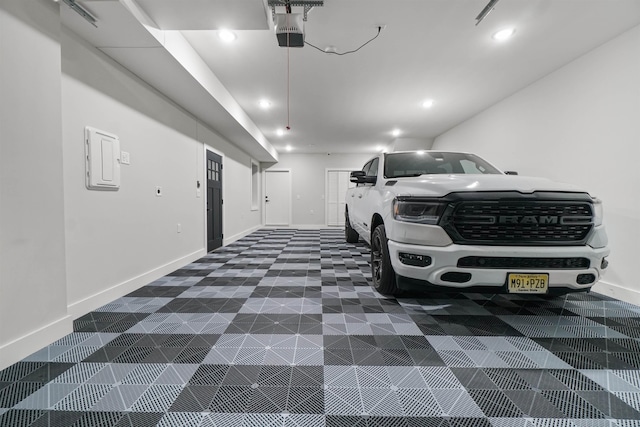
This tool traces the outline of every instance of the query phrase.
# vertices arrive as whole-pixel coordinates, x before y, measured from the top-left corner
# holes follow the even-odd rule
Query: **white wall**
[[[594,289],[624,300],[640,304],[640,286],[635,269],[637,244],[640,240],[640,200],[637,187],[640,183],[640,26],[630,30],[440,136],[434,142],[434,149],[455,149],[471,151],[483,156],[504,170],[516,170],[525,175],[543,176],[580,185],[604,201],[605,219],[611,246],[610,266],[603,280]]]
[[[416,138],[395,138],[390,145],[390,151],[401,151],[424,150],[429,150],[433,145],[435,138],[426,138],[422,139]]]
[[[62,39],[62,88],[67,263],[69,309],[72,316],[77,317],[135,289],[202,256],[206,247],[206,223],[205,216],[206,190],[204,145],[223,156],[223,197],[225,201],[223,213],[223,231],[226,243],[255,229],[260,223],[260,213],[250,211],[250,157],[229,143],[70,31],[64,28]],[[83,132],[86,125],[119,135],[122,150],[130,153],[131,164],[121,166],[121,188],[116,192],[92,191],[85,189]],[[156,186],[162,187],[162,197],[156,197]],[[203,185],[198,195],[197,180]]]
[[[19,360],[42,346],[43,341],[54,340],[71,331],[71,319],[67,317],[66,292],[62,142],[60,116],[60,32],[58,6],[49,1],[3,0],[0,4],[0,369]]]
[[[333,168],[340,169],[359,170],[375,154],[280,154],[279,161],[276,165],[271,166],[271,169],[290,169],[292,184],[292,226],[326,226],[325,210],[326,170]]]
[[[62,37],[62,89],[65,196],[68,291],[70,314],[79,316],[136,288],[164,273],[170,272],[204,253],[204,228],[203,191],[199,199],[196,194],[197,162],[202,146],[196,140],[196,123],[194,119],[128,74],[65,28]],[[115,192],[86,190],[83,139],[85,125],[119,135],[122,150],[130,153],[131,164],[121,166],[121,188]],[[157,197],[155,193],[156,186],[162,187],[162,197]],[[177,234],[178,222],[183,230]]]
[[[251,158],[102,53],[60,25],[59,6],[49,0],[3,0],[0,7],[0,370],[72,331],[72,320],[184,265],[206,253],[204,154],[206,146],[224,156],[223,184],[225,244],[261,226],[261,212],[250,210]],[[91,126],[119,135],[122,150],[130,153],[131,165],[122,165],[122,185],[118,192],[87,191],[84,178],[84,126]],[[162,186],[163,197],[155,196],[155,186]],[[199,198],[195,183],[203,183]]]

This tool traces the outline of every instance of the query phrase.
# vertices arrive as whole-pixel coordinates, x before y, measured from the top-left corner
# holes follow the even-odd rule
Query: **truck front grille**
[[[520,257],[489,257],[469,256],[458,259],[457,267],[468,268],[497,269],[529,269],[533,270],[540,269],[548,270],[559,269],[587,269],[591,266],[588,258],[542,258]]]
[[[592,203],[578,201],[534,200],[488,200],[455,201],[450,205],[449,214],[444,220],[443,226],[455,243],[466,244],[540,245],[569,245],[584,244],[593,226]]]

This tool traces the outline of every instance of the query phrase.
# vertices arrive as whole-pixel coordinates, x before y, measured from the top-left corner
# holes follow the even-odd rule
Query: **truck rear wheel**
[[[351,227],[348,212],[349,211],[345,210],[345,239],[347,243],[357,243],[359,239],[359,236],[356,230],[355,230]]]
[[[382,294],[396,296],[401,294],[397,286],[395,273],[391,264],[388,248],[387,238],[384,225],[381,224],[376,227],[372,235],[371,244],[371,262],[373,283],[375,290]]]

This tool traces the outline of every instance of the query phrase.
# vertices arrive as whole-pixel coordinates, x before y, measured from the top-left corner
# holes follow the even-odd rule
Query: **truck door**
[[[371,230],[371,221],[373,216],[373,212],[376,205],[376,201],[375,199],[377,194],[376,187],[376,182],[372,183],[367,183],[362,186],[361,193],[361,198],[358,203],[361,208],[359,214],[361,218],[363,230],[366,236],[370,236]],[[372,177],[377,179],[378,175],[379,158],[374,158],[370,163],[369,167],[366,171],[366,175],[370,178]]]
[[[349,215],[351,226],[360,234],[364,233],[363,218],[363,208],[362,203],[363,191],[366,184],[358,184],[350,193],[351,200],[347,200],[349,207]],[[370,168],[372,161],[368,161],[362,169],[366,173]]]

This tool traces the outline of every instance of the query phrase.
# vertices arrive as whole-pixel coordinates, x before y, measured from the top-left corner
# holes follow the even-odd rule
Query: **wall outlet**
[[[160,186],[156,186],[155,193],[157,197],[161,197],[162,195],[162,188]]]
[[[310,214],[313,215],[314,214],[314,210],[310,210]]]

